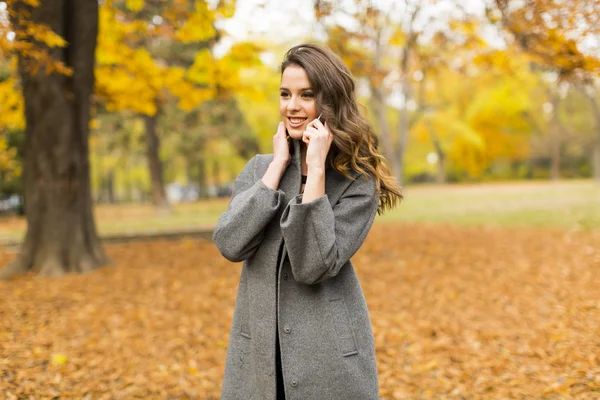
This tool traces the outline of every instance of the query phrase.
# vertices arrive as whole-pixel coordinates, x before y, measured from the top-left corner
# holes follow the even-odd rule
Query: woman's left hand
[[[306,162],[308,169],[316,168],[320,168],[324,169],[327,156],[333,140],[333,136],[328,128],[326,123],[324,124],[317,118],[308,124],[306,129],[303,134],[303,142],[307,144]]]

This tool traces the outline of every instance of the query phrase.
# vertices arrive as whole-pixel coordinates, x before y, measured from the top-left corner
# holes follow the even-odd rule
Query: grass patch
[[[407,222],[518,227],[558,227],[572,229],[600,229],[600,186],[590,181],[566,181],[557,183],[545,182],[522,182],[491,184],[435,186],[431,185],[409,186],[405,188],[405,200],[397,209],[376,218],[377,222],[402,221]],[[159,213],[150,205],[100,205],[95,208],[96,223],[101,236],[170,230],[190,229],[213,226],[227,206],[229,199],[215,199],[195,203],[174,205],[170,214]],[[0,241],[22,239],[26,226],[23,218],[0,218]]]
[[[400,207],[385,215],[378,218],[378,221],[395,221],[437,223],[447,223],[465,225],[480,225],[518,227],[559,227],[575,229],[600,229],[600,186],[590,181],[575,181],[571,182],[549,183],[545,182],[473,185],[421,186],[405,188],[405,199]]]

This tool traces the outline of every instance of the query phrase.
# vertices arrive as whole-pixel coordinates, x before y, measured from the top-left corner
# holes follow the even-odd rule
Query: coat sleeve
[[[263,238],[265,227],[274,216],[279,208],[284,198],[284,193],[280,190],[274,190],[266,186],[259,177],[257,181],[254,176],[257,162],[255,155],[248,163],[236,179],[234,183],[232,198],[226,211],[220,217],[213,232],[213,240],[224,257],[234,263],[248,259],[255,252]]]
[[[353,182],[345,192],[336,205],[332,207],[326,195],[304,204],[301,203],[301,195],[295,197],[288,205],[284,211],[280,223],[293,275],[296,281],[307,284],[315,284],[337,275],[340,270],[350,259],[361,246],[371,227],[378,207],[379,195],[375,190],[375,182],[371,179],[362,178]]]

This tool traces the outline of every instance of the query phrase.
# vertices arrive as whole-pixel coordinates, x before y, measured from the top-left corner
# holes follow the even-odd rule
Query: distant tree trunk
[[[134,197],[133,189],[134,190],[131,180],[128,176],[125,181],[125,201],[130,202],[132,202]]]
[[[390,133],[389,125],[386,113],[387,113],[387,109],[385,97],[380,87],[376,87],[373,83],[371,86],[371,106],[376,116],[383,153],[389,162],[394,176],[398,176],[399,170]]]
[[[412,97],[412,93],[409,76],[409,59],[412,49],[416,42],[417,37],[415,34],[411,34],[404,48],[400,66],[401,74],[401,83],[403,98],[403,105],[399,112],[398,131],[398,141],[396,153],[397,162],[399,166],[399,171],[397,177],[400,183],[404,183],[404,174],[405,169],[404,160],[407,149],[408,143],[409,120],[408,115],[408,103]],[[418,9],[414,14],[418,13]]]
[[[148,163],[151,179],[152,203],[159,209],[168,210],[169,206],[165,190],[163,179],[163,166],[159,156],[160,142],[157,133],[157,126],[158,112],[152,116],[144,115],[146,138]]]
[[[200,195],[201,198],[205,198],[209,197],[208,194],[207,182],[206,169],[206,161],[202,157],[198,162],[197,166],[198,168],[198,183],[199,187]]]
[[[398,181],[402,184],[404,181],[404,160],[406,151],[408,144],[408,129],[409,125],[408,116],[407,102],[410,98],[410,90],[408,84],[408,78],[403,76],[402,80],[403,106],[399,112],[398,131],[399,133],[396,154],[396,158],[398,166],[398,170],[396,174]]]
[[[194,182],[193,172],[192,163],[190,162],[188,157],[185,157],[185,155],[183,155],[186,159],[186,183],[188,186],[193,184]]]
[[[107,173],[106,182],[105,181],[106,187],[106,194],[107,194],[106,198],[108,202],[108,203],[113,204],[116,202],[115,200],[114,185],[114,170],[110,169]]]
[[[218,187],[220,184],[220,165],[219,160],[215,159],[213,163],[213,179],[214,185]]]
[[[20,253],[15,260],[0,272],[0,278],[30,272],[48,276],[59,276],[69,273],[89,272],[109,262],[97,236],[92,210],[88,140],[89,134],[90,104],[94,83],[93,71],[98,27],[98,2],[94,0],[47,0],[40,2],[40,7],[32,8],[16,1],[13,10],[19,13],[28,12],[33,23],[46,25],[66,39],[67,47],[48,50],[54,59],[61,60],[74,71],[71,77],[55,73],[47,74],[44,67],[34,74],[26,70],[28,59],[19,56],[19,72],[25,101],[26,135],[24,166],[24,189],[27,230]],[[15,26],[16,31],[23,30],[22,26]]]
[[[382,84],[381,79],[377,78],[377,72],[369,80],[371,92],[371,106],[376,116],[380,134],[383,153],[389,162],[393,175],[399,179],[400,170],[398,164],[394,151],[387,116],[387,109],[385,96],[382,90]],[[376,40],[376,45],[374,65],[376,71],[380,69],[382,54],[382,48],[379,35]]]
[[[551,179],[555,181],[560,179],[561,175],[560,173],[561,165],[561,159],[560,155],[561,151],[561,141],[559,135],[555,134],[552,141],[551,148],[551,166],[550,175]]]
[[[551,168],[550,175],[552,180],[559,180],[561,176],[560,169],[561,171],[561,151],[562,145],[565,135],[565,129],[560,118],[559,111],[560,99],[558,93],[550,93],[552,106],[552,118],[554,129],[552,133],[551,154]]]
[[[593,175],[595,181],[600,184],[600,108],[596,99],[595,94],[592,90],[588,91],[584,88],[583,92],[589,100],[592,107],[593,113],[595,117],[595,123],[596,135],[592,151],[592,155]],[[591,86],[591,89],[594,89],[594,86]]]
[[[421,6],[419,3],[413,11],[410,19],[410,23],[408,29],[408,37],[405,45],[402,51],[402,57],[400,61],[400,66],[401,82],[403,98],[403,106],[399,112],[398,131],[398,141],[396,153],[396,157],[399,169],[397,177],[400,184],[404,183],[405,177],[405,156],[408,144],[408,136],[410,125],[408,115],[408,102],[412,97],[412,93],[409,74],[409,64],[411,53],[417,44],[419,33],[414,30],[414,23],[421,10]]]
[[[592,157],[593,169],[593,176],[595,181],[600,184],[600,137],[597,137],[596,139]]]
[[[438,136],[430,121],[425,118],[425,122],[431,137],[434,147],[436,151],[437,159],[437,168],[436,181],[438,184],[442,184],[446,183],[446,165],[445,167],[446,156]]]

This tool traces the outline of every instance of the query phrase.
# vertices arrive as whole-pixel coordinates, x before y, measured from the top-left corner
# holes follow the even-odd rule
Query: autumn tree
[[[597,134],[592,146],[591,156],[595,179],[600,183],[600,109],[598,105],[596,87],[600,70],[600,60],[597,54],[598,47],[597,39],[600,34],[600,3],[596,0],[566,1],[554,0],[529,0],[515,4],[504,0],[494,0],[495,8],[488,8],[488,15],[492,21],[501,23],[513,36],[517,44],[539,64],[556,75],[558,83],[567,83],[579,86],[589,99],[596,122]],[[556,90],[549,90],[548,94],[553,108],[552,115],[554,122],[554,140],[552,176],[555,180],[559,177],[561,146],[566,132],[558,112],[560,100]]]
[[[400,30],[391,19],[389,10],[384,11],[374,6],[369,0],[358,0],[354,1],[349,11],[338,7],[337,1],[329,0],[316,0],[314,4],[314,14],[323,27],[327,34],[326,44],[335,52],[339,54],[357,79],[366,81],[370,92],[369,105],[375,118],[383,152],[389,161],[394,176],[401,182],[403,181],[402,156],[396,152],[390,123],[387,110],[390,91],[383,83],[393,70],[393,66],[386,64],[386,57],[389,53],[389,43],[398,37]],[[336,22],[335,16],[342,15],[356,22],[353,27],[347,27]]]
[[[88,272],[108,262],[97,235],[92,210],[89,173],[88,142],[91,98],[94,86],[94,68],[98,23],[98,2],[94,0],[49,0],[41,2],[36,0],[22,0],[9,2],[9,13],[15,34],[14,48],[18,55],[18,70],[24,101],[26,127],[25,132],[24,188],[27,229],[20,255],[0,272],[0,277],[29,272],[56,276],[71,272]]]
[[[172,62],[165,54],[173,45],[181,49],[176,40],[182,40],[186,43],[201,41],[214,37],[215,32],[210,21],[205,21],[212,15],[205,1],[196,2],[195,6],[183,1],[174,0],[169,2],[143,1],[108,1],[100,9],[101,37],[98,49],[98,63],[96,73],[98,81],[97,99],[101,101],[109,112],[128,111],[134,112],[142,118],[145,126],[148,167],[151,179],[152,201],[160,209],[169,209],[164,187],[163,164],[159,156],[160,146],[160,138],[157,131],[157,122],[169,93],[180,97],[180,105],[190,108],[209,98],[211,94],[209,90],[196,84],[185,76],[187,68]]]
[[[216,26],[218,20],[232,16],[234,9],[234,1],[223,1],[213,4],[207,1],[194,2],[175,0],[164,2],[155,1],[121,2],[114,0],[101,8],[101,21],[107,20],[99,45],[98,88],[97,94],[109,111],[129,110],[141,115],[145,122],[149,164],[154,202],[159,207],[167,207],[163,181],[163,168],[159,153],[160,143],[159,120],[167,104],[174,100],[180,108],[188,113],[209,99],[235,104],[228,100],[237,89],[239,71],[259,61],[258,48],[250,43],[236,43],[224,57],[215,57],[214,48],[223,34]],[[241,136],[230,133],[230,139],[234,140]]]
[[[440,30],[434,31],[432,37],[426,37],[425,31],[432,21],[432,16],[424,13],[425,9],[435,7],[437,1],[429,0],[425,2],[408,0],[378,5],[366,0],[353,1],[352,13],[335,7],[335,1],[320,0],[315,3],[315,16],[325,24],[328,35],[327,44],[341,55],[356,77],[367,82],[370,94],[369,105],[375,118],[384,153],[390,162],[394,174],[401,183],[406,179],[406,157],[412,130],[420,120],[427,125],[430,139],[437,155],[438,181],[445,182],[445,151],[441,143],[443,132],[438,132],[430,120],[440,109],[440,93],[446,84],[437,84],[433,79],[445,65],[451,54],[443,48],[445,42],[450,42],[453,35],[452,26],[446,28],[447,34]],[[336,23],[331,18],[339,13],[351,18],[356,22],[351,29]],[[398,99],[393,106],[396,110],[395,118],[390,112],[392,96]],[[424,87],[433,85],[438,87],[437,93]],[[472,136],[472,132],[464,129],[456,132]],[[470,38],[464,43],[470,43]]]

